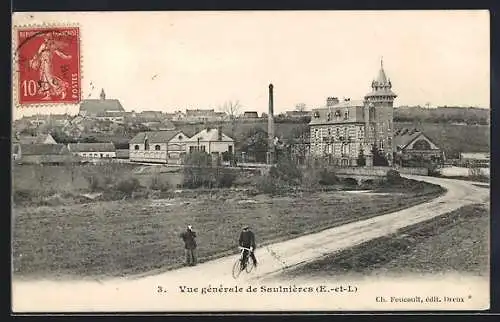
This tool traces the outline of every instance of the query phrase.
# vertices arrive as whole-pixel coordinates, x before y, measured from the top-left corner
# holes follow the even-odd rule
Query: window
[[[340,119],[341,115],[340,111],[338,109],[335,113],[335,119],[338,120]]]
[[[98,157],[98,154],[96,153],[95,152],[94,157]]]
[[[86,153],[83,153],[82,156],[85,157],[86,157]]]
[[[139,150],[139,145],[135,145],[134,148],[135,150]]]
[[[147,139],[146,138],[144,142],[145,150],[149,150],[149,140]]]
[[[205,151],[205,146],[203,145],[201,146],[200,147],[200,151],[205,152],[206,150]]]
[[[180,134],[178,137],[179,140],[182,140],[183,138],[182,134],[181,136]]]
[[[328,113],[327,116],[327,121],[331,121],[331,113]]]
[[[348,154],[349,150],[349,146],[347,144],[343,144],[341,150],[343,155],[344,154]]]
[[[158,151],[160,150],[160,145],[155,145],[155,150]]]
[[[103,153],[100,153],[100,157],[103,158]]]
[[[349,113],[350,112],[346,111],[344,113],[344,120],[347,120],[349,117]]]

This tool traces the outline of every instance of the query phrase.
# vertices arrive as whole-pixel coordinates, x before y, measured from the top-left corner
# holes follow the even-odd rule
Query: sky
[[[370,89],[371,81],[377,76],[382,56],[385,70],[397,95],[395,105],[448,105],[473,106],[490,108],[490,69],[489,12],[484,10],[466,11],[451,10],[427,11],[244,11],[218,12],[90,12],[14,13],[13,25],[49,23],[79,23],[81,32],[82,90],[84,98],[98,98],[103,87],[107,98],[119,99],[126,111],[158,110],[168,112],[190,108],[213,108],[217,110],[227,101],[239,101],[243,111],[266,112],[268,107],[268,84],[274,83],[274,113],[293,110],[298,103],[305,103],[310,109],[324,106],[327,96],[347,97],[360,100]],[[45,107],[13,107],[13,118],[38,113],[78,113],[78,106],[65,105]]]

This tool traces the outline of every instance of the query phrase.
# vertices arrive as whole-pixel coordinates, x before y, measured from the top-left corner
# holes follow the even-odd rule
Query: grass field
[[[173,189],[182,182],[182,170],[179,174],[179,168],[156,166],[145,166],[134,164],[105,164],[103,165],[83,165],[61,166],[19,165],[13,167],[12,185],[14,197],[14,203],[18,205],[45,205],[49,201],[49,205],[66,203],[79,202],[83,200],[79,198],[82,194],[90,192],[89,176],[97,177],[102,180],[106,181],[106,179],[111,183],[115,183],[124,178],[133,177],[138,179],[142,187],[149,187],[154,176],[163,182],[168,182]]]
[[[234,252],[239,231],[243,224],[250,224],[256,233],[258,245],[293,237],[400,209],[429,200],[442,193],[441,187],[418,185],[422,190],[404,194],[353,194],[345,192],[321,193],[275,198],[259,195],[250,198],[244,194],[202,195],[192,198],[161,200],[137,200],[100,202],[52,207],[34,207],[14,208],[13,215],[14,224],[13,237],[13,266],[15,277],[70,276],[117,276],[148,272],[176,267],[181,264],[183,248],[179,236],[186,224],[192,224],[198,235],[200,261]]]
[[[489,276],[489,210],[487,206],[481,205],[469,205],[461,208],[453,212],[401,230],[393,235],[376,239],[327,257],[321,260],[307,264],[285,273],[280,277],[289,278],[304,276],[312,276],[337,278],[341,276],[364,275],[381,276],[411,274],[431,274],[451,272],[467,273],[482,276]]]

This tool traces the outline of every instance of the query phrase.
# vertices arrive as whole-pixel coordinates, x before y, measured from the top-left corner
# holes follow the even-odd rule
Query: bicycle
[[[250,273],[254,267],[253,262],[254,261],[249,260],[250,254],[250,253],[247,255],[246,260],[246,264],[245,266],[243,261],[244,257],[244,253],[246,249],[248,251],[250,252],[254,252],[249,248],[247,248],[239,246],[240,251],[240,255],[237,259],[233,265],[232,272],[233,278],[237,278],[244,269],[247,273]]]

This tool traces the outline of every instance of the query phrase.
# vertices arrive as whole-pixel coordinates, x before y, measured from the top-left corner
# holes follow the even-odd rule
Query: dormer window
[[[149,150],[149,142],[147,138],[146,138],[144,142],[144,148],[145,150]]]

